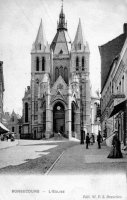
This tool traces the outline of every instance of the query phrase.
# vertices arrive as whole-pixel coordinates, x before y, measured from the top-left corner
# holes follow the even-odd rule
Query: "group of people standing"
[[[92,133],[90,137],[89,133],[87,133],[86,138],[86,149],[88,149],[90,144],[96,143],[95,142],[95,137],[93,133]],[[99,130],[97,137],[98,146],[99,150],[101,147],[102,137],[100,133],[100,132]]]
[[[121,145],[118,135],[118,131],[116,131],[115,130],[114,135],[112,139],[112,144],[110,152],[107,158],[123,158],[123,156],[121,150]],[[96,143],[95,142],[95,138],[94,134],[90,134],[92,135],[90,137],[89,133],[87,133],[86,138],[86,149],[88,149],[90,144]],[[97,137],[98,149],[101,149],[101,143],[103,140],[103,139],[101,135],[100,131],[99,130]]]

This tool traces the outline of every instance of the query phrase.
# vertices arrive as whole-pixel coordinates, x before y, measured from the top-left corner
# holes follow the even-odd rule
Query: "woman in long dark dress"
[[[123,156],[121,152],[121,146],[120,141],[118,137],[118,132],[116,131],[112,141],[112,145],[111,150],[108,156],[108,158],[123,158]]]

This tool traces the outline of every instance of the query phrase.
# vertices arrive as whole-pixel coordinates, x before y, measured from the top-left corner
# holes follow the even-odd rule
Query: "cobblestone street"
[[[55,140],[57,141],[51,140],[46,141],[42,140],[35,141],[33,140],[20,140],[14,143],[11,143],[10,141],[2,143],[3,147],[1,145],[0,152],[0,174],[44,174],[50,167],[64,150],[75,145],[77,145],[77,142],[71,141],[70,143],[67,139],[64,139],[60,140]]]
[[[38,140],[40,141],[24,140],[17,141],[15,146],[11,146],[4,148],[6,147],[0,149],[0,174],[44,174],[51,175],[74,174],[105,173],[127,173],[127,155],[124,154],[122,159],[108,159],[107,156],[110,150],[107,146],[103,145],[101,149],[98,149],[96,142],[94,145],[90,145],[89,149],[85,149],[85,145],[80,145],[79,141],[75,141],[61,140],[54,141],[50,140],[46,141]]]

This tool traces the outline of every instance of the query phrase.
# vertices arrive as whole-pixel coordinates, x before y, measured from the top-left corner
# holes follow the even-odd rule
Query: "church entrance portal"
[[[59,103],[56,103],[53,109],[53,131],[57,133],[60,132],[62,134],[64,134],[65,130],[65,112],[64,105],[62,103],[58,102]]]

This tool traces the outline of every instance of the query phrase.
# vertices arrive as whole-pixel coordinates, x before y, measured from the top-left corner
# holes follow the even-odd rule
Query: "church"
[[[91,94],[89,74],[89,57],[90,53],[88,44],[84,37],[80,18],[78,24],[76,34],[72,43],[69,37],[65,15],[63,11],[63,6],[62,4],[57,25],[56,34],[53,39],[50,45],[48,43],[44,32],[44,28],[41,20],[38,32],[34,43],[33,44],[31,52],[31,82],[29,87],[28,85],[23,98],[23,122],[21,138],[40,139],[54,137],[56,133],[60,132],[63,137],[70,139],[73,137],[79,139],[80,139],[81,135],[81,130],[84,130],[86,135],[87,132],[91,133]]]

